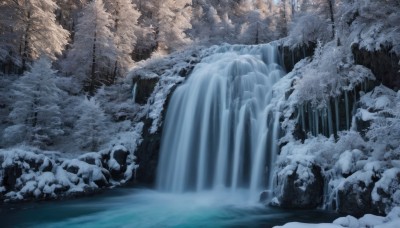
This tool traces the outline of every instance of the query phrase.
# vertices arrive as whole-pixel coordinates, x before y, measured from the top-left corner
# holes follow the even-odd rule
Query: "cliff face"
[[[282,45],[278,45],[278,49],[280,53],[282,62],[284,66],[286,71],[289,72],[293,70],[294,66],[298,62],[304,58],[313,56],[314,52],[315,49],[317,44],[314,42],[310,42],[306,45],[297,46],[296,48],[292,48],[288,46]]]
[[[397,195],[400,189],[397,184],[399,171],[396,164],[399,159],[400,145],[398,141],[399,132],[396,128],[400,122],[398,116],[398,101],[400,94],[395,92],[400,88],[399,57],[389,51],[390,47],[379,51],[368,51],[355,45],[351,49],[354,62],[348,62],[349,66],[358,66],[352,71],[335,74],[335,70],[329,73],[328,78],[344,77],[346,83],[337,86],[341,92],[333,95],[326,94],[321,90],[316,90],[324,94],[326,99],[319,103],[314,104],[301,102],[302,96],[310,93],[307,88],[321,88],[325,84],[315,83],[324,75],[317,69],[320,64],[317,59],[308,59],[310,63],[316,62],[316,64],[297,65],[294,70],[282,79],[287,81],[286,86],[287,95],[283,100],[284,105],[282,119],[282,127],[289,133],[284,136],[279,158],[277,162],[276,175],[275,197],[271,204],[286,208],[298,208],[323,207],[335,210],[340,213],[360,216],[366,213],[385,214],[398,205]],[[351,87],[347,84],[357,76],[368,73],[372,72],[375,78],[374,82],[370,77],[360,77]],[[320,166],[322,178],[311,178],[318,175],[309,167]],[[310,164],[304,172],[298,172],[298,165]],[[316,186],[321,186],[325,191],[316,191]],[[302,173],[308,174],[307,178],[300,177]],[[291,192],[297,195],[295,201]],[[306,71],[304,67],[308,68],[315,71]],[[388,187],[383,187],[383,183],[387,183]],[[288,168],[292,168],[291,172],[287,172]],[[318,202],[311,206],[310,202]],[[356,69],[366,69],[360,72]],[[325,83],[330,80],[320,80]],[[308,79],[306,84],[303,79]],[[330,137],[334,133],[335,137]]]
[[[184,81],[188,77],[195,66],[200,61],[201,47],[184,51],[181,53],[176,53],[163,59],[150,63],[149,65],[132,72],[133,79],[132,80],[134,87],[136,87],[135,96],[135,103],[140,106],[139,112],[136,116],[137,120],[144,123],[142,135],[143,140],[135,152],[139,166],[137,173],[136,180],[142,183],[151,185],[155,183],[161,143],[163,127],[163,121],[165,118],[169,101],[176,87]]]
[[[374,74],[378,83],[381,83],[387,87],[392,89],[396,91],[400,89],[400,57],[390,51],[390,47],[383,48],[378,51],[368,51],[359,47],[358,45],[353,45],[352,50],[354,58],[356,64],[362,65],[370,69]]]

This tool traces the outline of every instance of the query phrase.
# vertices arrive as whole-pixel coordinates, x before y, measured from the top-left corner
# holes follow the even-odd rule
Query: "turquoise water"
[[[292,221],[309,222],[315,223],[320,222],[332,222],[339,215],[318,210],[308,211],[292,211],[268,207],[249,201],[238,194],[232,195],[225,191],[220,194],[208,192],[192,194],[179,194],[161,193],[154,190],[125,188],[111,190],[95,196],[72,200],[37,203],[30,203],[15,205],[3,205],[0,209],[0,227],[136,227],[140,228],[155,227],[270,227]]]

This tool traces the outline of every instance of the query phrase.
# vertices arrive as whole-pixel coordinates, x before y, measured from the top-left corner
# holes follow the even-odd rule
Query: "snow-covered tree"
[[[58,7],[56,3],[52,0],[7,0],[0,3],[0,24],[1,36],[4,41],[0,43],[3,54],[5,54],[4,49],[13,55],[18,50],[19,55],[21,58],[21,65],[23,69],[27,68],[29,62],[36,59],[41,55],[44,54],[53,59],[64,50],[65,45],[68,43],[69,32],[61,27],[56,21],[55,11]],[[2,46],[6,44],[6,47]]]
[[[58,136],[63,134],[60,108],[60,104],[63,93],[56,85],[56,71],[51,69],[51,62],[45,58],[41,58],[34,63],[30,71],[26,73],[14,83],[12,94],[14,101],[12,105],[12,110],[9,116],[14,125],[5,129],[3,136],[5,141],[14,142],[19,142],[24,141],[30,144],[41,147],[52,144],[54,139]]]
[[[242,43],[251,44],[255,44],[264,43],[269,41],[273,38],[271,34],[273,32],[269,29],[270,19],[267,17],[263,17],[264,13],[258,10],[253,10],[249,12],[248,13],[246,22],[241,26],[240,41]]]
[[[318,14],[310,13],[306,13],[302,14],[297,14],[290,25],[290,27],[287,44],[293,47],[299,45],[309,45],[310,42],[316,43],[317,41],[326,42],[330,40],[331,38],[329,31],[329,26],[327,22],[321,18]]]
[[[74,32],[78,14],[81,9],[90,1],[88,0],[56,0],[57,6],[58,4],[58,8],[56,11],[57,19],[61,25],[72,33]]]
[[[385,1],[381,0],[375,1],[360,1],[342,0],[342,4],[338,8],[338,28],[343,42],[347,42],[350,44],[355,43],[359,44],[360,47],[370,51],[379,50],[383,47],[391,48],[391,51],[400,56],[400,16],[399,12],[400,8],[400,2],[396,0],[389,0]]]
[[[137,10],[139,11],[141,15],[139,19],[138,18],[138,23],[140,27],[140,31],[136,34],[137,40],[136,45],[132,54],[132,56],[135,61],[139,61],[150,57],[152,52],[157,48],[156,33],[157,22],[156,17],[160,2],[156,0],[134,0],[132,1],[136,6]]]
[[[105,11],[102,0],[95,0],[87,5],[84,9],[80,18],[79,18],[72,47],[63,63],[63,68],[65,72],[75,75],[79,80],[83,81],[86,89],[90,94],[94,94],[96,87],[105,83],[109,83],[114,67],[117,51],[114,42],[114,36],[110,29],[113,28],[114,24],[110,14]]]
[[[78,108],[78,110],[81,114],[75,125],[74,130],[73,136],[76,141],[81,149],[86,149],[92,151],[98,150],[101,144],[105,142],[107,135],[108,124],[108,120],[104,113],[102,109],[93,97],[89,99],[85,97],[81,104]]]
[[[136,34],[142,32],[140,27],[138,25],[138,21],[140,14],[135,8],[131,0],[107,0],[105,4],[107,11],[111,14],[114,21],[114,27],[111,29],[114,35],[114,42],[117,48],[116,59],[114,65],[114,70],[112,74],[112,81],[114,81],[116,77],[124,75],[127,71],[132,65],[133,61],[131,56],[137,41]]]
[[[157,14],[157,33],[158,51],[163,52],[165,51],[170,52],[178,49],[185,45],[189,44],[191,40],[187,35],[186,31],[190,29],[191,25],[190,21],[192,12],[191,1],[187,0],[167,0],[161,2]]]

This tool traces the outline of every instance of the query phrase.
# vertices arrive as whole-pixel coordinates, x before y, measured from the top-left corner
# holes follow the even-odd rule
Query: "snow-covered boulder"
[[[94,188],[99,188],[109,186],[109,171],[105,169],[100,166],[92,165],[77,159],[71,159],[73,160],[68,160],[63,162],[61,166],[66,171],[75,175],[87,185]]]
[[[358,150],[359,149],[355,149],[351,151],[347,150],[341,154],[340,154],[339,158],[335,164],[335,167],[338,172],[345,177],[347,177],[352,174],[356,171],[359,165],[358,163],[362,163],[359,161],[366,158],[362,151]]]
[[[277,186],[274,189],[274,193],[275,197],[272,201],[272,205],[274,205],[285,208],[300,208],[304,209],[315,208],[322,204],[324,179],[321,173],[321,168],[310,160],[306,159],[280,167],[275,182]]]
[[[30,171],[35,172],[47,172],[51,171],[54,165],[54,161],[50,160],[49,158],[41,154],[36,154],[32,152],[28,152],[21,150],[16,150],[8,151],[0,150],[0,168],[2,175],[0,175],[0,184],[8,191],[14,190],[17,184],[17,180],[22,174]]]
[[[128,165],[127,159],[130,153],[124,146],[120,145],[119,146],[115,146],[110,152],[108,156],[109,156],[107,163],[108,168],[113,179],[118,180],[124,179],[125,173],[127,171]]]
[[[375,185],[372,192],[372,198],[374,206],[376,207],[379,213],[384,214],[389,212],[396,206],[400,205],[400,168],[393,168],[386,170],[383,174],[381,178]]]
[[[365,171],[361,170],[354,173],[342,181],[337,188],[336,197],[336,203],[337,211],[341,213],[359,216],[368,213],[377,213],[372,203],[371,193],[374,187],[374,184],[378,178],[376,173],[372,171]]]
[[[20,149],[0,150],[0,200],[5,201],[40,200],[84,195],[93,193],[105,187],[110,187],[123,184],[132,179],[133,174],[137,167],[134,155],[122,145],[117,145],[108,150],[97,153],[88,153],[83,155],[76,159],[58,159],[50,158],[42,153],[27,151]]]

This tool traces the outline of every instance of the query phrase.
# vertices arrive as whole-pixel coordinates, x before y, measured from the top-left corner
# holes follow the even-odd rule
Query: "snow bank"
[[[135,158],[122,144],[113,147],[109,150],[98,153],[88,153],[83,155],[76,159],[54,159],[42,154],[19,149],[0,150],[0,199],[4,201],[12,201],[49,199],[79,195],[86,194],[105,187],[110,187],[122,184],[132,179],[134,170],[138,167],[134,162]]]
[[[341,228],[345,227],[352,228],[368,227],[383,228],[398,228],[400,224],[400,207],[395,207],[386,217],[378,216],[370,214],[365,215],[359,219],[352,216],[341,217],[330,223],[313,224],[294,222],[288,223],[282,226],[276,226],[273,228],[303,228],[301,227],[308,228],[312,227],[319,228]]]

